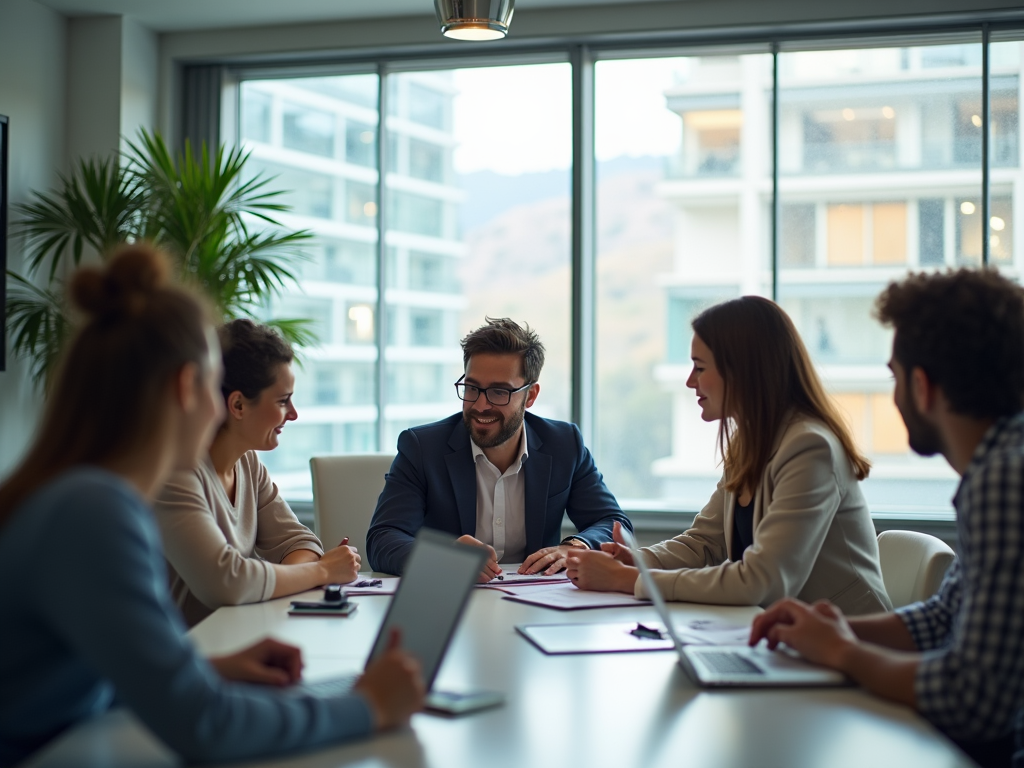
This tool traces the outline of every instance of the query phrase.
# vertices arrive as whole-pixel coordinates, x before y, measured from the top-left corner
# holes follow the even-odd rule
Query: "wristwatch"
[[[585,549],[589,550],[590,548],[588,544],[583,540],[574,536],[569,536],[562,540],[560,544],[569,546],[573,548]]]

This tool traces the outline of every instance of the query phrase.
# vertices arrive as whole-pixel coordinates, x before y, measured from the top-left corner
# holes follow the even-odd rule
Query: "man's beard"
[[[922,456],[931,456],[942,453],[944,447],[938,430],[917,413],[908,402],[906,407],[899,408],[902,417],[908,432],[908,440],[910,448],[916,453]]]
[[[474,414],[483,417],[496,417],[499,421],[500,427],[494,437],[483,439],[478,439],[473,427],[472,413],[463,412],[463,421],[474,443],[481,448],[492,448],[500,446],[515,436],[523,423],[526,406],[526,401],[524,397],[520,408],[506,420],[504,414],[497,411],[487,411]]]

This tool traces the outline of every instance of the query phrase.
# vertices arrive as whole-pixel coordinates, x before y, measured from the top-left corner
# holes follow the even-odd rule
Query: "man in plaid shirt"
[[[984,766],[1024,768],[1024,308],[1024,291],[992,270],[961,270],[942,274],[919,274],[890,285],[877,300],[876,316],[895,330],[890,366],[895,378],[895,402],[908,429],[910,447],[922,456],[941,453],[962,478],[953,501],[957,516],[960,555],[934,597],[891,613],[848,619],[826,600],[811,606],[792,599],[780,600],[754,621],[751,644],[765,637],[772,648],[782,641],[813,661],[838,669],[879,696],[912,706]]]

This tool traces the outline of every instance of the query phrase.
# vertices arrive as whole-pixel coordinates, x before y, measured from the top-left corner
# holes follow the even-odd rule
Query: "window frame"
[[[553,41],[543,40],[505,41],[499,51],[480,44],[466,44],[461,52],[426,50],[422,47],[348,51],[317,59],[220,62],[225,108],[209,118],[217,123],[208,127],[224,141],[238,142],[241,111],[240,86],[245,80],[355,74],[378,75],[376,143],[378,180],[376,187],[377,266],[376,393],[378,446],[386,451],[384,405],[387,401],[384,348],[387,343],[386,287],[389,278],[384,230],[389,212],[385,179],[388,160],[388,77],[405,72],[542,63],[569,62],[572,82],[571,259],[571,417],[591,445],[599,416],[595,411],[596,247],[596,161],[594,151],[594,64],[603,60],[767,53],[772,54],[771,147],[772,178],[771,243],[772,298],[778,297],[781,250],[782,197],[779,193],[779,54],[798,51],[942,44],[982,40],[982,81],[981,222],[988,221],[991,209],[991,148],[992,138],[990,44],[1004,40],[1024,40],[1024,9],[1012,11],[946,14],[914,18],[782,25],[773,27],[696,30],[623,35],[593,35]],[[644,527],[666,528],[690,521],[696,510],[669,509],[655,502],[630,504],[628,511],[644,521]],[[876,515],[878,527],[891,527],[894,520],[936,526],[948,535],[950,520],[941,516],[899,515]],[[982,237],[982,264],[990,264],[990,244]],[[183,103],[186,125],[191,102],[186,91]]]

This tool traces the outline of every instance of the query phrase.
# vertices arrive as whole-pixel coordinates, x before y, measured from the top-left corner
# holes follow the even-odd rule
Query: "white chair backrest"
[[[349,545],[357,548],[362,558],[361,570],[370,571],[366,550],[366,533],[379,496],[384,487],[385,475],[393,462],[394,454],[374,453],[314,457],[310,459],[313,488],[316,533],[326,549],[336,547],[344,537],[349,537]]]
[[[951,548],[938,538],[922,533],[912,531],[890,530],[879,533],[878,542],[883,583],[895,609],[916,602],[928,599],[937,591],[946,572],[955,559],[955,554]]]

